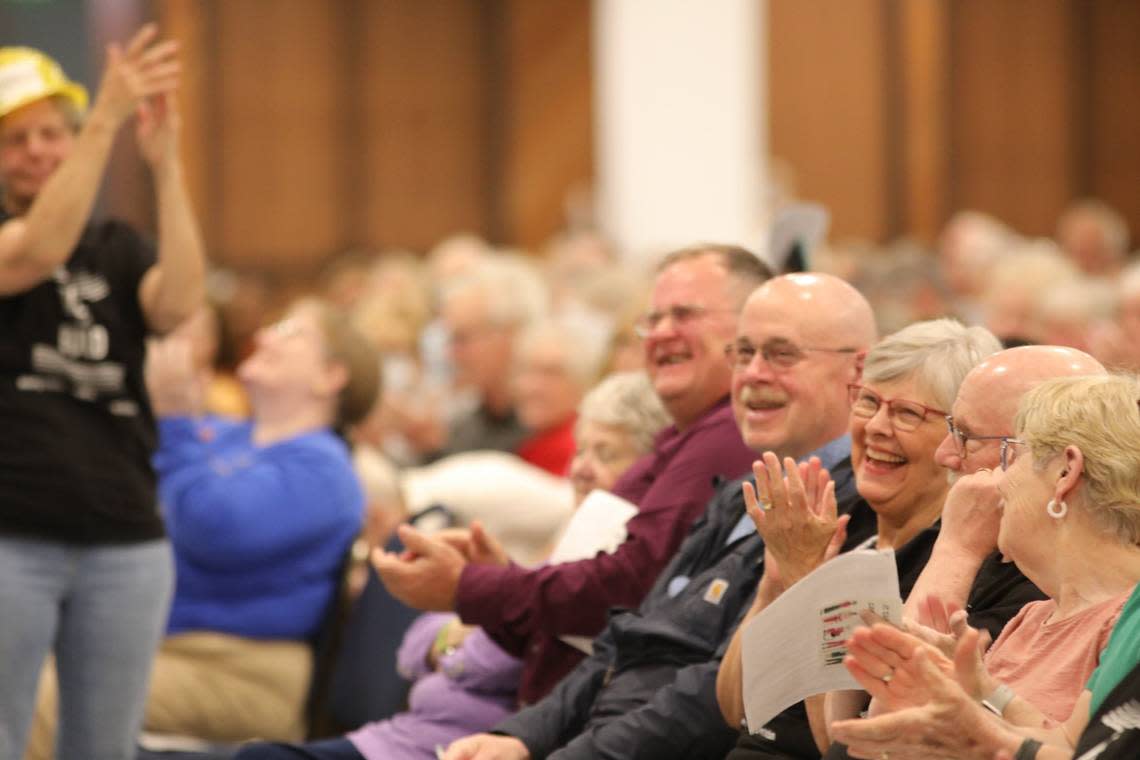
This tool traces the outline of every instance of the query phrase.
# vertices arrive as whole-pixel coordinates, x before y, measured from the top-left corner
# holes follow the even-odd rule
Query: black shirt
[[[156,259],[152,248],[124,223],[109,221],[87,225],[69,260],[44,281],[21,293],[0,298],[0,534],[23,535],[83,544],[134,542],[160,537],[164,533],[155,502],[155,476],[150,463],[156,440],[154,421],[143,379],[146,325],[137,296],[140,280]],[[0,225],[9,218],[0,210]]]

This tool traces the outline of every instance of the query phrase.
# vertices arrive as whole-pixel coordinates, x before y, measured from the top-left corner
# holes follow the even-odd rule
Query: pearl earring
[[[1057,519],[1062,519],[1067,513],[1068,507],[1066,502],[1062,499],[1059,503],[1055,500],[1051,499],[1046,506],[1046,510],[1050,517]]]

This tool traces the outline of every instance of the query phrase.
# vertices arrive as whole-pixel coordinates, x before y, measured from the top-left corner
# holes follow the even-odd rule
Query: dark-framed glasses
[[[641,338],[646,338],[653,330],[657,328],[666,317],[670,318],[675,326],[681,326],[692,322],[708,313],[727,311],[733,311],[727,307],[708,307],[696,304],[676,304],[663,309],[649,311],[640,316],[634,324],[634,332]]]
[[[725,355],[730,364],[737,369],[743,369],[750,365],[758,354],[772,367],[783,369],[790,369],[805,359],[808,352],[843,353],[857,353],[857,348],[828,348],[799,346],[786,340],[772,339],[758,346],[743,338],[725,346]]]
[[[1017,447],[1025,445],[1025,442],[1015,438],[1007,437],[1001,438],[1000,453],[1000,464],[1002,471],[1007,470],[1013,463],[1017,456]]]
[[[991,440],[1002,441],[1012,438],[1012,436],[1004,435],[984,435],[984,436],[968,434],[957,427],[952,415],[948,414],[945,417],[950,435],[954,442],[957,454],[962,457],[967,456],[967,445],[969,441],[987,441]]]
[[[930,415],[947,416],[944,411],[907,399],[889,399],[860,384],[849,384],[848,389],[852,415],[860,418],[871,419],[876,415],[881,407],[885,405],[888,410],[888,417],[895,429],[902,431],[915,431]]]

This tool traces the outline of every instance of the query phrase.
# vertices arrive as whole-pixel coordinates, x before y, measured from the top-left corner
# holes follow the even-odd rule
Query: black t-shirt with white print
[[[121,221],[89,223],[68,261],[43,282],[22,293],[0,297],[0,534],[36,537],[82,544],[127,543],[162,537],[164,529],[156,506],[155,477],[150,460],[156,442],[155,423],[144,386],[143,367],[147,330],[137,295],[142,276],[155,262],[154,248]],[[9,218],[0,209],[0,225]]]

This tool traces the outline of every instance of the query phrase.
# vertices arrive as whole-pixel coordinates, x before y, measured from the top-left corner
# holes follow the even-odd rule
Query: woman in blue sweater
[[[348,447],[336,431],[365,417],[378,393],[378,355],[336,311],[316,300],[303,300],[294,305],[283,320],[259,332],[255,351],[238,370],[250,396],[252,419],[241,423],[195,416],[202,394],[185,343],[170,342],[154,347],[149,382],[160,429],[160,449],[155,458],[161,500],[176,559],[177,584],[165,640],[155,661],[144,726],[147,730],[228,742],[257,737],[297,740],[303,736],[302,711],[311,675],[310,641],[335,593],[344,556],[360,528],[365,498],[352,468]],[[52,713],[40,708],[29,758],[50,757],[50,725],[39,719]]]

